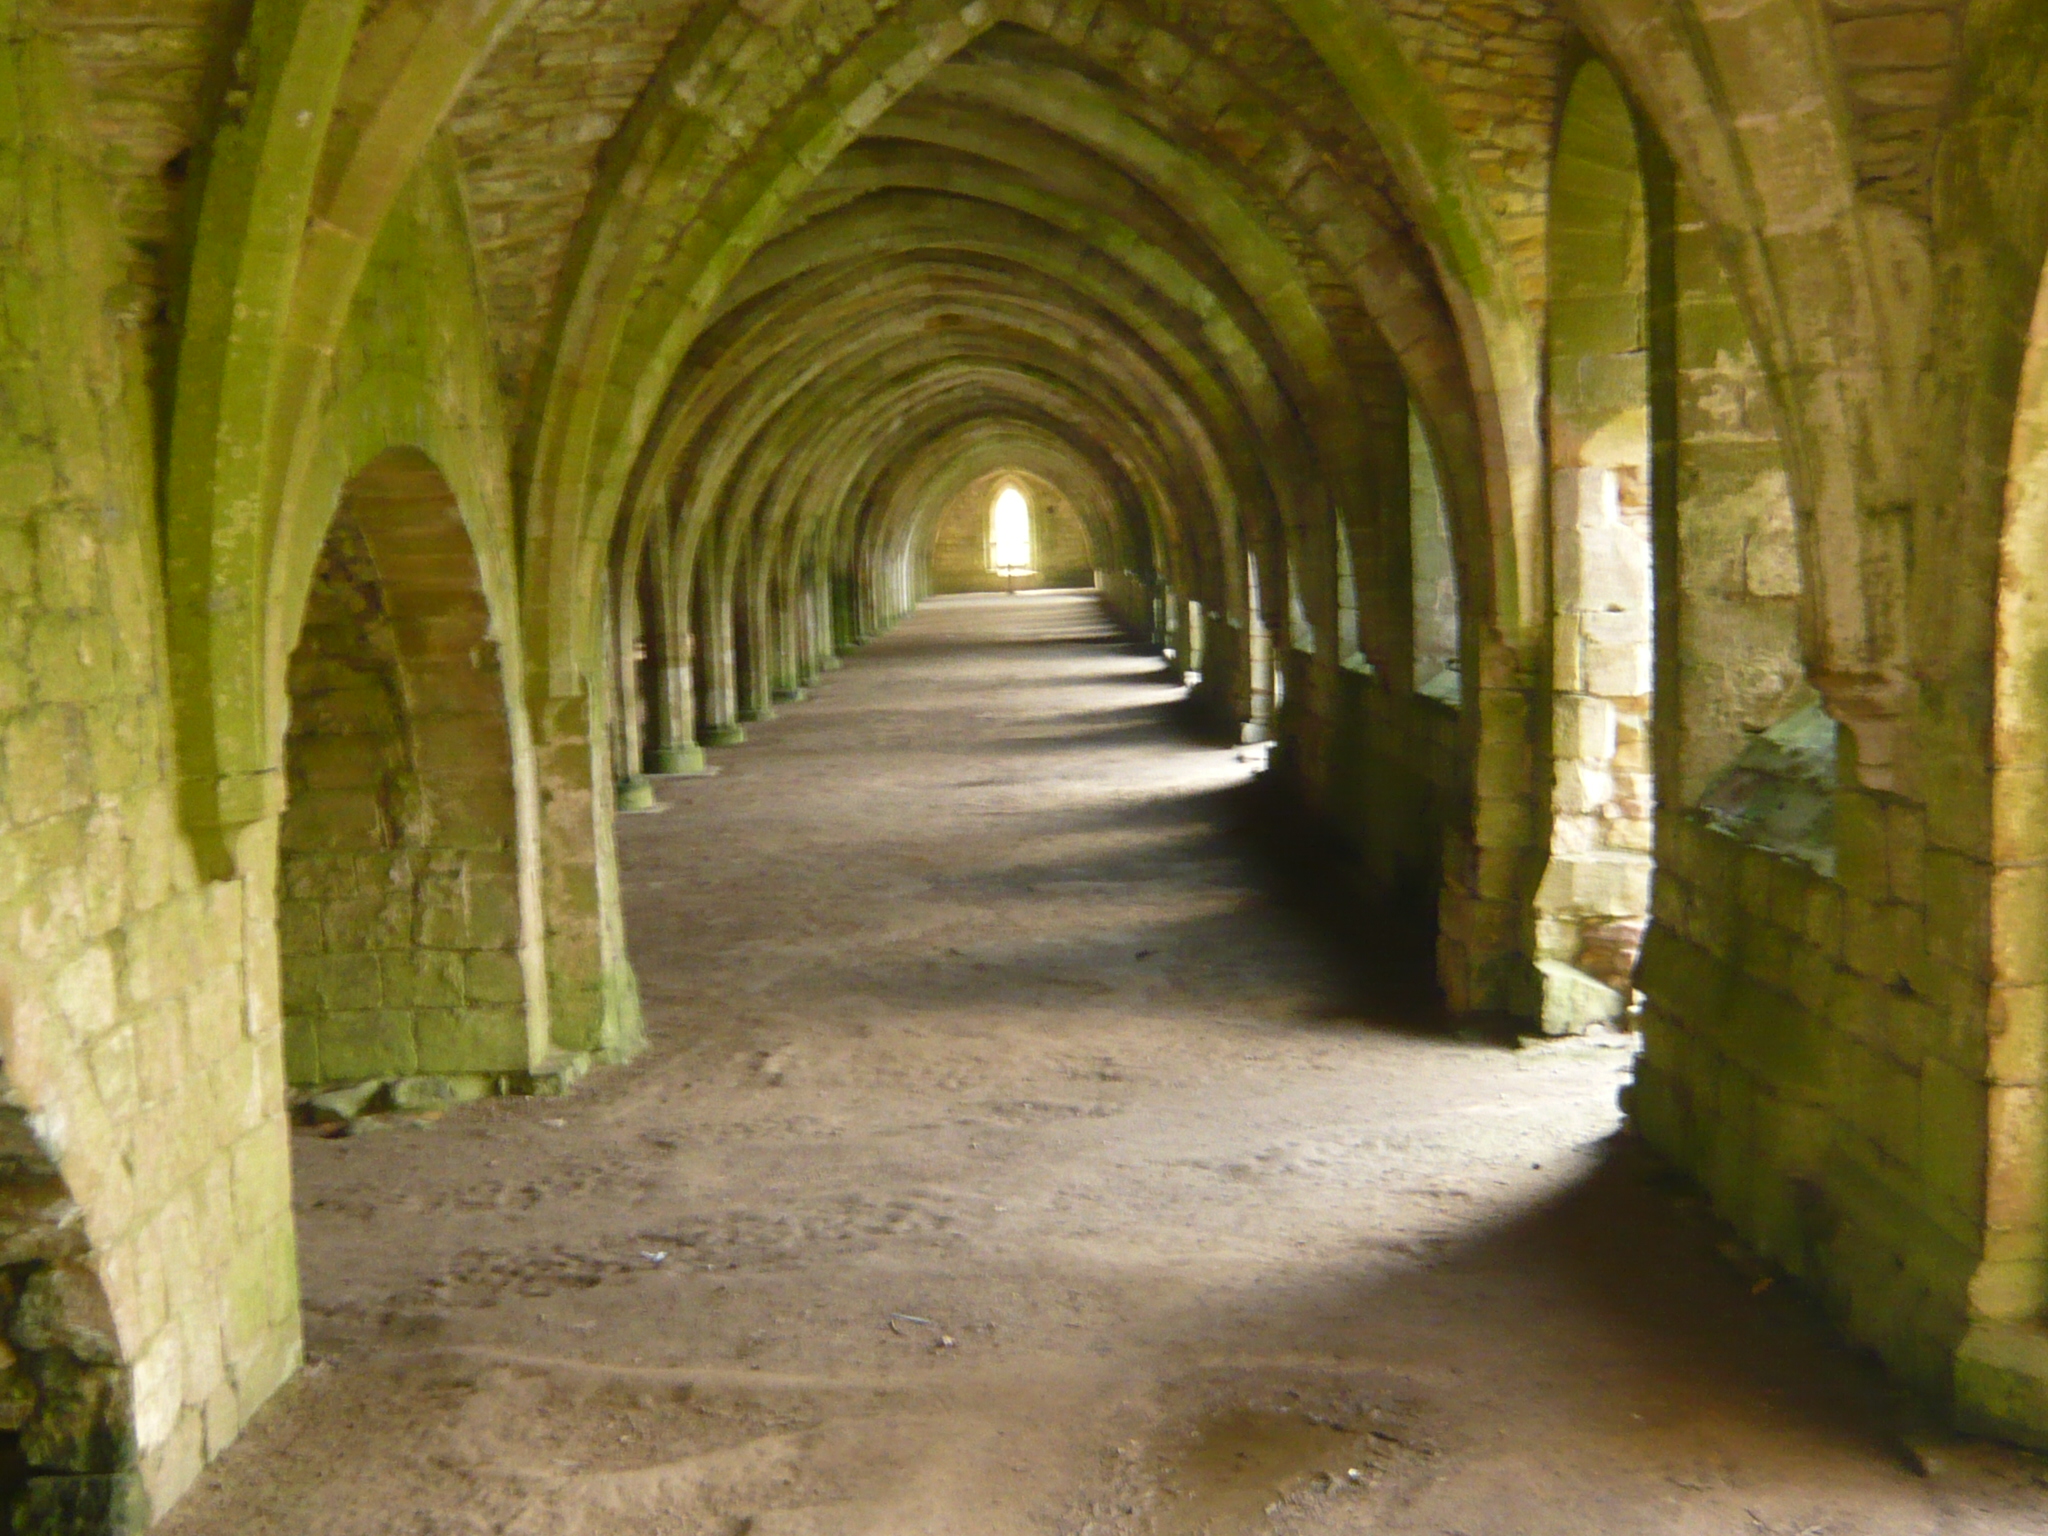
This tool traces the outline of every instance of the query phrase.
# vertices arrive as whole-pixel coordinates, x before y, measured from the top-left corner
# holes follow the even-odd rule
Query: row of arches
[[[1636,1123],[1897,1367],[2001,1432],[2039,1439],[2048,1212],[2041,1201],[2037,541],[2044,20],[2001,0],[1955,10],[1939,63],[1846,57],[1804,4],[1517,7],[1515,22],[1298,0],[1209,8],[1000,0],[780,6],[713,0],[637,51],[519,0],[349,7],[257,0],[193,77],[147,183],[93,140],[147,110],[110,85],[86,124],[54,24],[27,14],[0,66],[26,106],[0,125],[19,195],[4,319],[42,362],[3,379],[22,530],[1,738],[15,866],[52,870],[7,929],[9,1091],[85,1213],[153,1497],[169,1498],[290,1369],[296,1352],[283,1091],[403,1081],[448,1094],[538,1087],[643,1041],[611,846],[613,812],[785,705],[927,591],[941,531],[1006,477],[1069,517],[1104,602],[1179,665],[1216,724],[1274,742],[1275,776],[1343,846],[1368,910],[1427,913],[1449,1007],[1569,1028],[1641,1025]],[[1948,103],[1879,196],[1845,82],[1898,66]],[[519,72],[545,53],[608,78],[607,109],[522,139]],[[544,165],[528,228],[485,227],[511,163]],[[1521,58],[1498,94],[1455,88],[1472,56]],[[172,1087],[151,1100],[119,1061],[149,1051]]]

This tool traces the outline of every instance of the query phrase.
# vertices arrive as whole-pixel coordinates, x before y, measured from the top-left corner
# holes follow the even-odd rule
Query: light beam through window
[[[998,574],[1009,575],[1021,574],[1032,569],[1032,544],[1029,509],[1024,494],[1014,486],[1005,486],[996,497],[991,509],[989,543],[991,569]]]

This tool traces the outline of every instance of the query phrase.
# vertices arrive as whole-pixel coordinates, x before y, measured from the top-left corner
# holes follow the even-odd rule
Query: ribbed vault
[[[820,569],[856,572],[870,586],[914,556],[927,518],[964,483],[1014,460],[1069,492],[1109,573],[1171,586],[1244,623],[1246,551],[1258,551],[1274,614],[1297,600],[1324,637],[1336,626],[1334,526],[1340,517],[1359,564],[1364,655],[1393,676],[1407,672],[1407,626],[1383,595],[1405,589],[1406,501],[1386,489],[1405,478],[1406,401],[1411,389],[1446,443],[1468,443],[1478,417],[1447,302],[1422,244],[1386,192],[1393,178],[1372,134],[1330,132],[1348,117],[1332,80],[1309,68],[1327,117],[1313,141],[1278,99],[1223,58],[1168,57],[999,21],[953,48],[808,171],[709,302],[703,269],[720,259],[679,236],[650,235],[641,267],[606,275],[631,296],[609,358],[632,431],[594,422],[587,436],[584,554],[556,577],[571,656],[607,564],[617,590],[654,548],[702,581],[728,582],[731,562],[697,562],[699,549],[754,551],[748,578],[794,588]],[[1489,565],[1481,487],[1457,486],[1469,560]],[[671,87],[672,100],[707,90],[692,77]]]

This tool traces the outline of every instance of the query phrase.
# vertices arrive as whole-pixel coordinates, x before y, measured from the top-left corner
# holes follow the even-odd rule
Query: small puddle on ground
[[[1357,1424],[1300,1409],[1237,1407],[1212,1415],[1197,1426],[1183,1446],[1161,1469],[1158,1536],[1243,1536],[1272,1529],[1268,1508],[1296,1493],[1355,1488],[1370,1480],[1369,1433]]]

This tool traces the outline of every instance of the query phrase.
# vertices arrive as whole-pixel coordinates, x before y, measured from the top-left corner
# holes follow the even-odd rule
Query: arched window
[[[1022,492],[1015,485],[1006,485],[998,493],[991,507],[989,522],[989,566],[996,574],[1008,576],[1022,574],[1031,570],[1033,557],[1030,509]]]

